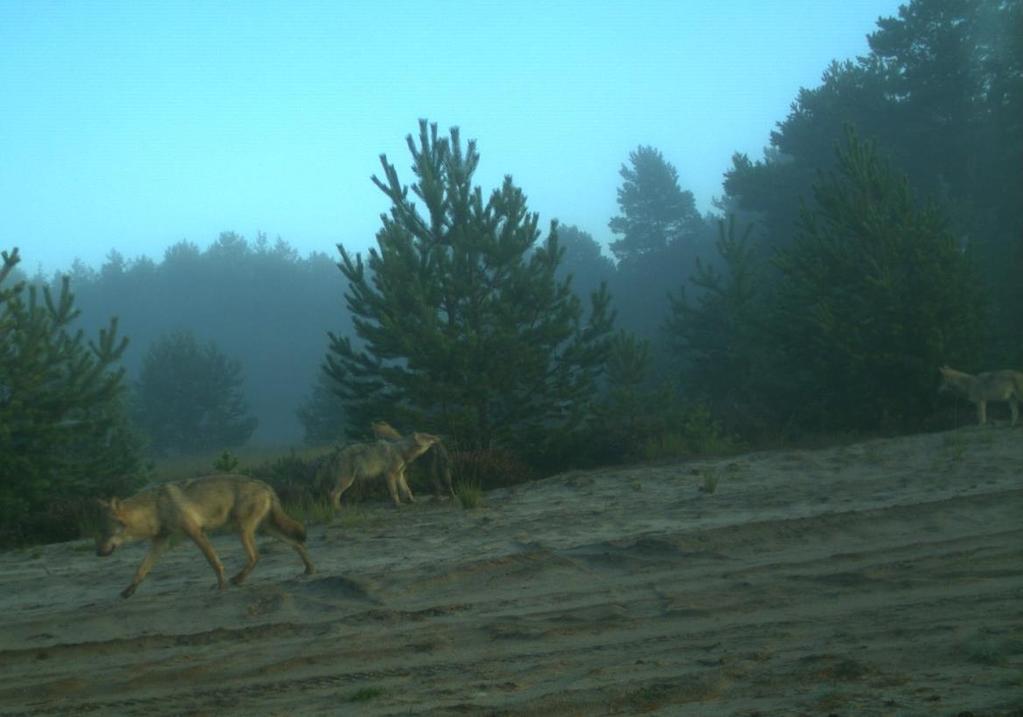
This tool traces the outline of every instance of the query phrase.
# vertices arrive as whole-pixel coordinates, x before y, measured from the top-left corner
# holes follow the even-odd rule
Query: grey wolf
[[[325,464],[322,470],[329,471],[336,485],[330,492],[330,501],[339,509],[341,495],[357,480],[366,480],[381,476],[385,479],[388,491],[396,507],[401,505],[399,491],[411,502],[415,501],[404,475],[406,467],[440,439],[435,435],[416,432],[394,440],[388,439],[365,443],[355,443],[338,450]]]
[[[137,539],[151,539],[151,546],[129,585],[121,594],[124,598],[130,597],[168,546],[171,535],[184,534],[198,546],[217,576],[217,587],[222,590],[226,587],[223,565],[206,535],[206,531],[231,523],[236,527],[248,559],[241,571],[230,580],[240,585],[252,571],[258,559],[254,534],[261,527],[296,550],[305,566],[305,574],[313,574],[315,570],[304,545],[306,533],[302,524],[285,513],[274,490],[264,482],[244,476],[224,474],[159,485],[122,500],[117,498],[98,501],[104,514],[103,526],[96,540],[97,556],[108,556],[124,542]]]
[[[979,425],[985,425],[987,421],[986,414],[986,404],[990,401],[1008,402],[1011,412],[1011,425],[1016,426],[1019,413],[1019,403],[1023,398],[1023,372],[1003,370],[981,373],[973,375],[944,366],[939,369],[943,379],[939,390],[945,392],[953,392],[963,396],[976,405]]]
[[[428,467],[436,498],[455,497],[452,483],[451,468],[451,457],[444,443],[439,439],[419,461],[419,464],[428,461]],[[376,421],[371,424],[372,431],[377,439],[388,440],[402,440],[402,435],[386,421]]]

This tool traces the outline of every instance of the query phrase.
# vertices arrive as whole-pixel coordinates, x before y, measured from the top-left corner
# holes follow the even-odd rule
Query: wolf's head
[[[110,501],[98,500],[102,515],[100,531],[96,538],[96,552],[98,556],[108,556],[127,539],[127,525],[125,512],[121,501],[113,497]]]
[[[415,432],[411,434],[412,444],[411,456],[406,452],[406,459],[411,460],[421,455],[431,448],[436,443],[440,442],[440,437],[432,434],[419,432]]]
[[[413,434],[416,444],[423,447],[423,451],[440,441],[440,437],[436,435],[420,432],[416,432]]]
[[[958,372],[948,366],[943,366],[938,369],[941,376],[941,382],[938,388],[938,392],[946,392],[955,391],[957,387],[956,378]]]

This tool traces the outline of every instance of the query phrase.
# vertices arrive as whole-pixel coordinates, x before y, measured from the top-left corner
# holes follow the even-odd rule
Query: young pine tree
[[[117,366],[128,340],[117,337],[117,321],[113,318],[95,342],[86,340],[83,332],[71,328],[78,315],[66,276],[56,297],[47,287],[41,292],[21,283],[8,287],[2,286],[19,260],[17,250],[2,253],[0,269],[0,543],[33,539],[66,539],[77,537],[77,527],[65,508],[88,497],[127,491],[138,479],[140,464],[139,442],[127,425],[123,397],[123,370]]]
[[[723,270],[697,259],[695,272],[689,282],[701,291],[694,302],[687,296],[684,284],[677,296],[669,294],[670,312],[664,324],[664,331],[680,366],[686,394],[707,404],[732,427],[748,432],[758,429],[757,423],[764,420],[763,407],[753,405],[756,400],[754,385],[764,380],[758,375],[765,367],[768,348],[763,331],[765,292],[758,274],[754,249],[750,239],[753,225],[749,224],[741,234],[736,234],[734,214],[727,221],[719,220],[716,246]]]
[[[983,301],[975,271],[935,205],[917,206],[905,176],[895,173],[879,156],[872,143],[860,141],[850,129],[844,148],[839,149],[836,171],[820,177],[814,189],[815,210],[804,208],[795,242],[780,256],[777,315],[771,320],[791,389],[790,404],[805,423],[836,428],[914,427],[934,408],[937,367],[947,363],[968,368],[974,365],[982,347]]]
[[[484,202],[482,190],[471,182],[480,158],[472,140],[464,148],[456,127],[447,138],[438,137],[436,126],[421,120],[418,141],[407,136],[416,180],[411,189],[421,204],[415,203],[385,155],[381,157],[384,176],[372,180],[393,203],[365,263],[339,245],[341,270],[350,285],[346,297],[360,343],[332,334],[325,368],[342,400],[350,426],[361,433],[373,418],[387,418],[400,425],[440,431],[463,447],[481,448],[495,445],[541,451],[548,440],[579,425],[594,393],[594,379],[603,366],[612,320],[604,287],[591,295],[591,309],[585,322],[580,300],[572,293],[569,280],[557,281],[556,271],[562,255],[554,222],[545,241],[539,243],[538,215],[527,210],[525,194],[509,178]]]

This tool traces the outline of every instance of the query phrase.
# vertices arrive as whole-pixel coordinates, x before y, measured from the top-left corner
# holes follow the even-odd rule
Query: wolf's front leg
[[[409,502],[414,503],[415,499],[406,479],[404,469],[399,474],[398,484],[402,494],[407,498]]]
[[[977,402],[978,424],[982,426],[986,424],[986,401],[981,400]]]
[[[130,585],[121,592],[121,597],[126,598],[131,597],[134,593],[139,585],[150,571],[157,560],[164,551],[168,545],[168,541],[167,536],[157,536],[153,540],[149,550],[138,568],[134,576]]]

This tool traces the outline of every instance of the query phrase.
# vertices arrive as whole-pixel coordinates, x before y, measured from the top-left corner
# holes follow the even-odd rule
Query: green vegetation
[[[226,448],[213,463],[213,469],[219,473],[233,473],[238,469],[240,462],[238,458],[228,450]]]
[[[706,467],[699,472],[702,477],[702,482],[700,489],[703,493],[710,494],[715,494],[720,477],[718,471],[713,467]]]
[[[71,327],[78,314],[68,280],[64,279],[57,294],[18,282],[7,285],[20,257],[16,249],[3,253],[0,268],[0,544],[76,538],[85,498],[127,490],[139,482],[141,470],[140,443],[126,420],[122,371],[117,364],[128,343],[118,336],[117,319],[112,319],[95,341],[87,341],[83,333]]]
[[[463,509],[472,509],[481,506],[483,501],[483,491],[479,481],[473,480],[460,481],[454,485],[454,489],[457,500]]]
[[[177,331],[161,337],[151,345],[144,358],[135,393],[135,410],[137,422],[149,439],[151,449],[158,454],[199,451],[226,446],[232,447],[245,444],[256,427],[257,420],[251,416],[242,390],[244,381],[241,363],[224,355],[213,341],[201,344],[191,331]]]
[[[838,154],[835,170],[814,184],[814,209],[804,208],[793,244],[778,255],[779,280],[773,314],[767,317],[778,343],[779,374],[786,377],[780,388],[802,423],[821,427],[866,429],[883,425],[903,429],[916,427],[936,406],[935,371],[942,364],[974,365],[981,341],[982,300],[973,266],[961,250],[943,215],[934,205],[916,206],[906,178],[890,168],[872,143],[860,141],[851,131]]]
[[[344,699],[345,702],[367,702],[382,696],[385,694],[384,689],[373,687],[365,687],[359,689],[348,695]]]
[[[562,255],[554,221],[544,242],[540,242],[539,216],[528,211],[524,193],[507,178],[485,203],[482,190],[471,183],[480,158],[473,140],[463,146],[457,128],[445,139],[426,120],[420,122],[418,139],[407,137],[416,179],[411,189],[423,208],[413,200],[386,157],[381,158],[384,177],[372,179],[393,204],[366,262],[340,245],[342,272],[348,283],[347,301],[360,342],[333,333],[325,367],[356,431],[378,418],[444,434],[456,448],[473,449],[498,443],[534,456],[543,455],[554,441],[579,429],[606,355],[612,319],[607,292],[602,288],[592,295],[587,316],[567,281],[558,281],[556,274]]]

